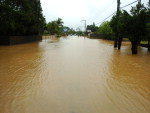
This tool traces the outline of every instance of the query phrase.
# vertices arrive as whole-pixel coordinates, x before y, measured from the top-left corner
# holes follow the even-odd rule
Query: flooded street
[[[82,37],[71,36],[66,38],[54,39],[48,39],[37,42],[12,46],[0,46],[0,113],[150,113],[150,55],[145,48],[139,48],[139,55],[132,55],[131,52],[130,45],[126,44],[122,47],[121,51],[115,50],[113,47],[113,42],[95,39],[90,39]]]

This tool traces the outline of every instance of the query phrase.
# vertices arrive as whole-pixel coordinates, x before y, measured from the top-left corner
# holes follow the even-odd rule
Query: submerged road
[[[0,46],[0,113],[150,113],[150,55],[145,48],[139,48],[139,55],[131,55],[130,45],[126,42],[120,51],[113,49],[113,42],[95,39],[90,39],[82,37],[71,36],[69,37],[63,37],[59,39],[50,39],[48,38],[40,42],[11,46]]]

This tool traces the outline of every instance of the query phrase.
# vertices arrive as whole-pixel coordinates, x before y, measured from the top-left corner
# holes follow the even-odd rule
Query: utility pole
[[[119,36],[118,38],[119,32],[118,31],[119,29],[117,27],[117,32],[115,37],[114,48],[117,48],[118,42],[118,40]],[[119,19],[120,7],[120,0],[117,0],[117,16]]]
[[[141,4],[141,0],[137,0],[139,1],[137,2]]]
[[[120,0],[117,0],[117,14],[120,10]]]
[[[148,38],[148,51],[150,51],[150,35]],[[150,9],[150,0],[149,1],[148,5],[149,7],[148,8]],[[150,16],[149,14],[148,16]]]
[[[80,20],[85,22],[85,35],[86,33],[86,21],[88,20]]]

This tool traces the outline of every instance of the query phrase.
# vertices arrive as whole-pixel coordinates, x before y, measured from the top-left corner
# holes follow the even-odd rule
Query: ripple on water
[[[139,48],[139,55],[131,55],[130,47],[130,43],[124,43],[122,48],[120,51],[113,49],[113,41],[108,41],[72,36],[58,39],[52,37],[44,37],[42,41],[33,43],[4,47],[0,47],[0,86],[0,112],[5,113],[102,113],[150,113],[150,69],[150,54],[147,53],[145,48]]]

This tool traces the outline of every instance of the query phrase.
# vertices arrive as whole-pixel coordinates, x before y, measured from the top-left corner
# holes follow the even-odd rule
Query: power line
[[[109,18],[115,14],[116,12],[116,11],[110,15],[102,21],[96,24],[97,25],[104,22]],[[138,2],[137,0],[133,2],[126,5],[120,8],[122,9],[126,7],[135,3]]]
[[[110,15],[102,21],[96,24],[97,25],[104,22],[106,20],[112,16],[117,12],[115,11],[114,13]]]
[[[139,1],[137,1],[137,0],[133,2],[126,5],[122,7],[121,8],[121,9],[133,4]]]
[[[110,9],[110,7],[115,3],[113,2],[117,0],[114,0],[111,4],[111,6],[107,7],[103,12],[103,13],[97,16],[96,16],[92,18],[96,18],[103,14],[109,9]],[[88,20],[91,22],[93,19]]]

